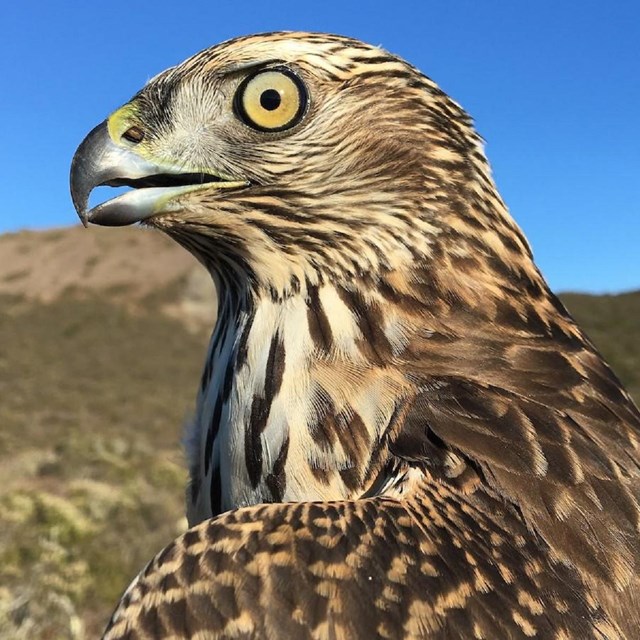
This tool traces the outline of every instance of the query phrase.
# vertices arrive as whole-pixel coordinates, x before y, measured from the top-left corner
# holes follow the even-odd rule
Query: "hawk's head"
[[[74,202],[83,220],[106,226],[142,222],[162,229],[194,253],[209,269],[227,280],[241,280],[280,297],[328,279],[341,281],[401,272],[405,277],[426,266],[432,277],[476,272],[473,278],[502,279],[531,269],[527,244],[509,217],[493,185],[479,139],[468,116],[430,80],[408,64],[378,48],[341,37],[300,33],[277,33],[232,40],[202,52],[151,80],[132,100],[112,114],[85,139],[74,158],[70,183]],[[89,193],[98,185],[131,186],[132,190],[87,211]]]

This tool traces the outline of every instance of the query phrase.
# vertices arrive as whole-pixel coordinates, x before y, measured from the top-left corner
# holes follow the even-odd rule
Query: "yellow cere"
[[[122,134],[131,126],[133,117],[137,114],[137,107],[131,103],[128,103],[115,111],[108,117],[107,124],[109,135],[113,142],[119,145],[122,145]]]

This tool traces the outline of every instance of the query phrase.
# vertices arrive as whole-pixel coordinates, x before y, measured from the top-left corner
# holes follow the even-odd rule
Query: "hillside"
[[[640,403],[640,290],[617,295],[606,295],[596,296],[573,293],[567,293],[560,296],[566,306],[607,360],[634,398],[636,403]]]
[[[183,497],[187,475],[179,443],[182,425],[191,412],[215,308],[209,277],[189,255],[158,233],[140,229],[85,231],[81,227],[40,233],[23,233],[0,236],[0,610],[0,638],[30,639],[95,637],[125,585],[149,559],[153,551],[161,548],[185,527]]]
[[[192,409],[205,347],[216,310],[209,278],[188,254],[156,232],[133,228],[110,230],[75,228],[38,233],[19,233],[0,237],[0,639],[94,638],[124,587],[151,556],[185,527],[183,501],[186,474],[179,442],[181,427]],[[618,296],[565,295],[563,299],[639,400],[640,390],[640,291]]]

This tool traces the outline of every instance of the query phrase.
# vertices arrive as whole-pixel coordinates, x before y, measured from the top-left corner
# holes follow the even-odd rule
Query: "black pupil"
[[[273,89],[266,89],[260,96],[260,103],[263,108],[268,111],[274,111],[280,106],[281,102],[281,97],[278,91]]]

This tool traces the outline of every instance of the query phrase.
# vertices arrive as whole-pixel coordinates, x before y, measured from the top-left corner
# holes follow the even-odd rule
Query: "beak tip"
[[[76,151],[71,163],[70,182],[71,199],[81,221],[84,227],[88,227],[88,202],[91,191],[103,181],[104,176],[100,166],[105,145],[108,141],[108,133],[106,121],[93,129],[86,137]]]

